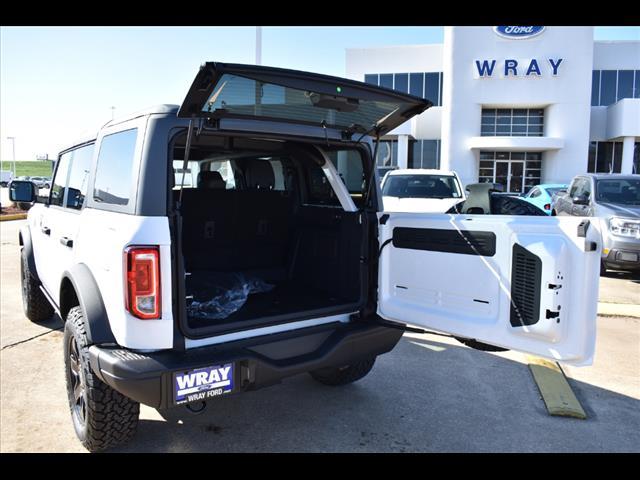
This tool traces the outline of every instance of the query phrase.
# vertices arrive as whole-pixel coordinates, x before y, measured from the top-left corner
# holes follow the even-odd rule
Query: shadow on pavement
[[[492,451],[501,452],[640,451],[640,401],[587,383],[569,380],[588,416],[587,420],[549,416],[527,366],[500,356],[436,341],[405,336],[391,353],[381,356],[369,375],[357,383],[342,387],[327,387],[314,382],[307,374],[294,377],[274,387],[219,399],[210,403],[203,414],[195,416],[180,408],[159,412],[164,420],[141,420],[136,438],[115,451],[190,452],[330,452]]]

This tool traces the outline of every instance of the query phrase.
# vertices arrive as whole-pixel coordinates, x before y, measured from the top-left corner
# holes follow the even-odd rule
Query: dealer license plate
[[[222,365],[205,367],[187,371],[174,373],[173,377],[174,401],[176,405],[184,404],[196,401],[200,401],[232,392],[233,388],[234,374],[234,369],[232,363]]]
[[[638,254],[634,253],[621,252],[619,256],[620,260],[625,261],[633,262],[637,262],[638,260]]]

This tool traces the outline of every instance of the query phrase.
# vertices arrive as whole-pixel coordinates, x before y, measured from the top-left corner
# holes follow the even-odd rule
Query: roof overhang
[[[480,136],[468,138],[467,145],[469,149],[500,151],[544,151],[557,150],[564,147],[564,139],[552,137],[527,137],[505,136]]]

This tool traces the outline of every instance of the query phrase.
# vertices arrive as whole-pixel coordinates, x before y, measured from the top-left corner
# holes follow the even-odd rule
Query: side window
[[[336,150],[327,152],[327,155],[335,167],[338,173],[348,190],[354,202],[357,206],[361,206],[363,199],[363,192],[366,182],[361,154],[356,150]]]
[[[591,182],[589,179],[585,179],[583,184],[582,187],[582,195],[586,195],[587,198],[591,198]]]
[[[316,164],[311,164],[307,170],[307,181],[308,189],[306,203],[314,205],[335,205],[339,207],[340,203],[333,189],[321,167]]]
[[[582,179],[580,178],[576,178],[571,185],[569,192],[569,197],[572,198],[576,196],[581,188]]]
[[[57,163],[54,178],[52,184],[49,201],[50,205],[63,206],[64,197],[66,189],[70,163],[71,162],[72,152],[67,152],[60,157]]]
[[[541,194],[541,193],[540,189],[536,188],[532,189],[529,195],[530,198],[535,198],[540,196]]]
[[[94,149],[94,145],[88,145],[73,151],[73,155],[71,165],[67,190],[67,195],[65,203],[65,207],[79,210],[83,207],[88,187],[88,180]]]
[[[218,160],[209,162],[208,167],[208,171],[214,171],[218,172],[224,181],[226,190],[235,190],[236,188],[235,176],[232,164],[230,160]]]
[[[130,197],[132,180],[132,172],[137,134],[137,128],[116,133],[103,137],[101,144],[97,162],[93,196],[94,200],[101,203],[119,205],[128,205]]]

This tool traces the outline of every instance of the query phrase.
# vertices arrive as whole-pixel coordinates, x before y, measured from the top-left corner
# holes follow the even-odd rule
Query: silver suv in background
[[[601,273],[605,273],[607,268],[626,270],[640,270],[640,175],[606,174],[585,174],[574,177],[567,192],[557,194],[554,198],[552,215],[564,215],[597,217],[600,219],[603,241]]]

